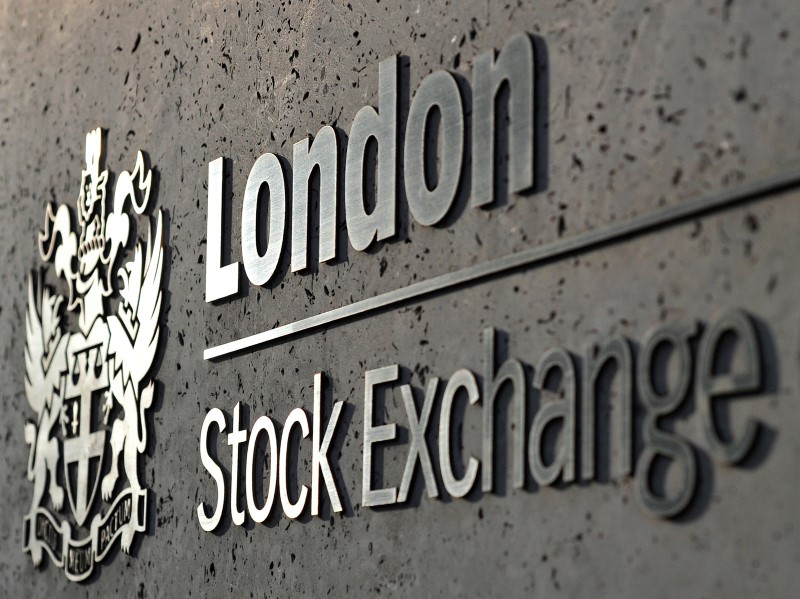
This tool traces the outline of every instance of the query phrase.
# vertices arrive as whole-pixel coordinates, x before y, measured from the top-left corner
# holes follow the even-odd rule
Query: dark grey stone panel
[[[800,192],[795,188],[627,239],[219,362],[203,361],[205,348],[512,252],[576,235],[795,169],[800,166],[800,8],[796,0],[624,2],[313,2],[165,5],[29,2],[0,2],[0,256],[0,427],[4,456],[0,470],[0,584],[8,596],[406,595],[794,597],[800,580],[798,519],[800,439],[798,212]],[[754,453],[737,468],[714,464],[693,400],[669,423],[697,449],[698,491],[688,509],[674,520],[654,519],[639,508],[633,479],[615,480],[608,468],[616,453],[598,449],[598,481],[540,488],[527,476],[525,489],[511,489],[511,435],[500,434],[496,492],[449,499],[428,499],[417,471],[407,507],[361,507],[364,371],[397,363],[421,403],[427,381],[466,368],[483,375],[483,328],[497,327],[502,355],[520,359],[530,371],[549,347],[565,347],[581,362],[588,341],[616,333],[631,339],[636,357],[651,326],[697,321],[706,327],[722,310],[740,306],[753,318],[763,350],[764,390],[753,399],[734,402],[732,429],[752,416],[763,426]],[[76,202],[86,131],[107,128],[107,166],[114,174],[132,168],[136,150],[145,149],[158,176],[156,202],[167,215],[168,254],[163,345],[156,377],[160,384],[143,475],[155,497],[150,528],[128,557],[117,550],[89,583],[72,584],[51,564],[37,570],[22,549],[22,520],[31,499],[23,421],[32,417],[23,389],[27,273],[40,265],[36,242],[47,202]],[[233,198],[231,258],[241,260],[241,207],[247,176],[257,156],[270,151],[292,160],[292,144],[330,124],[347,134],[359,107],[378,104],[378,62],[396,53],[401,56],[401,113],[422,78],[443,67],[468,82],[474,58],[524,30],[534,36],[537,52],[537,183],[533,194],[509,196],[494,209],[459,208],[437,228],[401,221],[404,238],[362,253],[346,247],[342,259],[301,274],[287,271],[278,281],[216,306],[204,303],[207,163],[221,155],[227,159],[226,195]],[[238,400],[248,407],[250,425],[263,413],[282,423],[294,407],[312,408],[313,376],[324,370],[331,385],[325,404],[344,399],[346,432],[333,444],[345,512],[334,516],[325,499],[321,516],[290,521],[276,511],[263,525],[223,526],[216,534],[201,531],[195,509],[216,492],[201,463],[198,439],[206,411],[217,406],[230,416]],[[381,452],[385,485],[399,487],[405,465],[408,425],[399,389],[383,400],[384,417],[400,426],[400,441]],[[465,411],[465,452],[481,457],[481,411]],[[299,483],[310,484],[310,439],[300,442]],[[229,449],[220,437],[220,459],[229,467]],[[641,407],[633,421],[641,429]]]

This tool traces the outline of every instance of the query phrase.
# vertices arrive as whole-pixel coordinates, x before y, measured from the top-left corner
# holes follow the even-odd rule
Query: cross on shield
[[[106,444],[106,430],[93,430],[93,414],[98,413],[94,409],[100,393],[109,387],[106,356],[106,344],[101,340],[82,347],[69,347],[68,362],[71,368],[67,375],[68,379],[66,398],[68,403],[72,400],[72,419],[72,427],[67,427],[76,433],[64,440],[63,447],[64,476],[70,502],[76,522],[80,527],[86,521],[97,492]],[[98,460],[93,470],[93,460]],[[70,475],[71,471],[77,473],[74,477]]]

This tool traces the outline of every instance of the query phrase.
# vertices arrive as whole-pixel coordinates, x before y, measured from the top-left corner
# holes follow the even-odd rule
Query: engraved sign
[[[363,370],[363,400],[337,396],[326,422],[320,397],[337,385],[336,379],[320,367],[314,375],[311,424],[303,406],[292,409],[282,424],[264,413],[249,427],[241,401],[236,400],[229,419],[220,407],[209,408],[200,430],[200,458],[216,489],[197,505],[197,520],[204,531],[214,531],[226,521],[226,508],[234,525],[263,522],[279,508],[288,519],[319,515],[320,498],[326,494],[333,514],[348,504],[345,481],[331,440],[348,435],[348,420],[339,415],[361,409],[361,507],[409,505],[416,471],[429,499],[462,498],[480,493],[499,493],[508,478],[512,490],[534,492],[553,485],[593,484],[599,480],[600,455],[615,455],[613,477],[617,484],[631,483],[640,508],[650,516],[667,519],[683,515],[698,494],[703,450],[721,466],[739,466],[760,442],[762,425],[756,416],[740,416],[729,426],[718,405],[734,399],[752,400],[764,395],[763,334],[757,331],[756,318],[737,304],[720,309],[705,327],[699,319],[660,322],[637,342],[618,332],[591,339],[582,354],[565,346],[540,347],[540,355],[500,360],[495,326],[482,329],[483,364],[466,363],[446,377],[434,364],[414,367],[421,384],[415,389],[403,373],[412,370],[392,358]],[[396,235],[398,165],[402,164],[408,212],[419,226],[435,226],[447,215],[462,184],[463,164],[471,156],[471,179],[466,183],[471,207],[493,208],[497,177],[507,174],[509,193],[529,192],[535,184],[535,42],[527,33],[510,38],[500,52],[481,53],[472,65],[471,110],[465,112],[460,88],[451,73],[439,70],[423,78],[410,101],[405,123],[398,119],[399,72],[397,55],[378,64],[378,109],[368,105],[357,112],[347,139],[343,180],[337,178],[340,138],[331,126],[322,127],[311,146],[308,138],[295,143],[291,169],[276,154],[264,153],[256,160],[247,179],[242,204],[241,238],[244,273],[252,286],[271,282],[286,251],[292,273],[306,272],[313,243],[320,263],[336,258],[337,236],[345,234],[357,252]],[[500,256],[369,296],[290,322],[204,349],[203,358],[214,362],[318,332],[331,325],[357,319],[541,265],[686,222],[798,182],[794,172],[742,186]],[[223,157],[209,162],[205,301],[215,303],[241,292],[240,263],[223,258]],[[439,176],[435,188],[424,181],[427,115],[435,106],[441,115]],[[375,162],[376,206],[367,212],[364,197],[365,145],[370,138],[378,142]],[[310,239],[309,176],[319,166],[318,237]],[[408,446],[402,477],[385,473],[383,448]],[[694,442],[670,421],[694,416],[705,443]],[[389,419],[384,395],[398,391],[406,418]],[[499,173],[496,129],[507,134],[506,173]],[[256,465],[262,441],[269,447],[268,482],[259,493],[254,490],[265,477],[266,462]],[[498,119],[497,98],[501,87],[508,88],[508,119]],[[479,440],[471,440],[464,425],[467,412],[481,422]],[[269,188],[269,217],[258,216],[263,186]],[[230,457],[213,449],[226,430]],[[258,229],[268,227],[266,249],[259,248]],[[290,440],[311,437],[311,452]],[[283,248],[286,226],[291,227],[291,248]],[[336,201],[344,197],[344,219],[338,216]],[[473,135],[465,141],[467,118]],[[509,454],[508,466],[495,457]],[[613,409],[613,426],[604,421]]]
[[[162,212],[158,209],[146,243],[136,243],[132,256],[124,256],[137,230],[128,210],[142,216],[148,207],[154,179],[141,151],[137,153],[134,169],[119,174],[111,203],[107,195],[108,171],[103,169],[103,133],[99,128],[88,133],[77,208],[78,230],[73,230],[73,213],[67,205],[47,206],[44,227],[38,238],[41,259],[54,265],[56,275],[66,283],[67,293],[63,296],[46,285],[43,272],[30,274],[26,312],[25,393],[35,416],[25,424],[25,438],[30,447],[27,476],[34,486],[30,509],[24,519],[24,551],[29,552],[35,565],[41,564],[45,553],[73,582],[87,579],[119,538],[122,550],[128,552],[137,533],[145,531],[148,491],[137,470],[147,444],[146,412],[153,404],[155,385],[151,371],[160,336],[164,250]]]

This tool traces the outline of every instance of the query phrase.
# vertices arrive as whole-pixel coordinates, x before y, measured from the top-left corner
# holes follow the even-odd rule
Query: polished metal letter
[[[227,440],[228,445],[232,447],[231,478],[231,485],[230,500],[232,520],[235,525],[243,525],[245,518],[245,511],[240,509],[238,504],[239,490],[239,481],[240,477],[239,470],[240,445],[247,440],[247,431],[239,428],[240,420],[240,404],[238,401],[233,412],[233,421],[232,432],[228,435]]]
[[[336,132],[331,126],[324,126],[318,133],[310,149],[308,137],[294,144],[293,166],[292,234],[291,241],[291,271],[297,272],[307,268],[307,252],[309,224],[309,180],[314,168],[320,167],[318,259],[320,263],[336,258],[337,240],[337,191],[338,149]]]
[[[528,448],[530,466],[533,477],[537,484],[544,486],[552,485],[558,478],[560,473],[562,482],[567,483],[572,482],[575,477],[576,382],[574,362],[568,351],[562,348],[554,348],[547,351],[540,360],[536,368],[533,385],[539,392],[540,406],[532,424]],[[547,427],[557,419],[562,419],[563,424],[553,462],[548,465],[544,464],[541,448],[544,433]],[[561,388],[563,392],[563,399],[543,402],[543,392],[548,375],[553,368],[561,371]]]
[[[409,208],[416,221],[425,226],[435,225],[444,218],[454,201],[461,178],[464,147],[464,115],[460,92],[454,76],[445,71],[437,71],[427,76],[418,87],[410,107],[406,129],[404,150],[405,164],[405,185]],[[435,188],[431,188],[425,176],[426,155],[426,144],[428,116],[435,106],[442,116],[439,131],[442,141],[438,182]]]
[[[322,474],[333,512],[341,512],[343,508],[337,491],[333,475],[328,460],[327,453],[333,438],[338,420],[342,409],[343,401],[335,402],[324,436],[321,441],[322,395],[323,373],[316,373],[314,379],[314,399],[312,449],[312,471],[311,516],[319,515],[319,475]]]
[[[242,252],[246,275],[253,285],[262,285],[268,282],[274,274],[280,259],[284,241],[286,206],[285,177],[279,158],[270,152],[258,157],[251,170],[245,188],[242,213]],[[258,231],[262,225],[257,221],[260,190],[264,184],[269,188],[269,231],[266,251],[261,255],[258,246]]]
[[[301,486],[298,499],[295,503],[291,502],[289,495],[288,466],[288,448],[292,427],[298,424],[301,428],[302,438],[307,438],[309,433],[309,425],[307,416],[303,408],[295,408],[289,413],[282,432],[279,467],[280,491],[280,496],[283,509],[288,518],[295,519],[299,517],[304,510],[308,493],[308,488],[305,484]]]
[[[211,302],[225,298],[238,293],[240,284],[240,264],[236,262],[222,266],[222,234],[223,200],[222,194],[223,182],[223,158],[219,157],[209,163],[208,188],[208,205],[206,251],[206,302]]]
[[[667,518],[679,514],[690,502],[695,492],[697,475],[696,457],[690,443],[679,435],[659,428],[659,419],[676,411],[684,401],[690,384],[692,365],[689,341],[696,331],[696,324],[688,325],[671,325],[652,330],[645,337],[641,361],[638,366],[638,386],[640,398],[646,409],[642,436],[644,446],[636,467],[636,490],[640,503],[645,510],[658,517]],[[679,492],[672,497],[656,495],[651,488],[650,471],[655,459],[659,455],[678,464],[683,471],[684,477]],[[658,392],[653,383],[653,369],[656,350],[662,344],[671,345],[678,354],[678,382],[673,390],[666,389],[663,394]],[[662,377],[668,377],[665,371]]]
[[[619,442],[618,466],[619,476],[631,475],[633,467],[632,454],[633,437],[632,422],[634,373],[632,356],[628,341],[621,335],[616,335],[597,344],[591,344],[586,353],[584,365],[583,390],[584,400],[581,405],[582,419],[582,434],[581,438],[582,454],[582,480],[592,480],[595,476],[596,429],[597,425],[596,387],[599,375],[608,363],[613,360],[617,369],[617,376],[621,383],[621,391],[618,428]]]
[[[395,235],[396,213],[396,195],[398,84],[398,57],[394,56],[379,63],[379,113],[370,106],[362,107],[357,114],[351,128],[346,157],[345,188],[346,220],[350,242],[355,250],[364,251],[373,241],[390,238]],[[372,213],[367,213],[365,203],[364,177],[366,148],[370,137],[378,143],[376,204]]]
[[[493,468],[495,399],[505,383],[510,383],[513,390],[511,402],[513,404],[511,416],[513,443],[512,448],[513,457],[512,488],[521,489],[524,485],[524,476],[525,442],[524,435],[525,421],[526,385],[524,369],[518,360],[507,359],[500,368],[495,371],[495,331],[493,327],[484,328],[484,357],[483,430],[482,491],[491,492],[493,488]]]
[[[278,462],[278,447],[275,426],[268,416],[260,416],[256,421],[250,433],[247,456],[246,477],[246,500],[249,513],[254,522],[260,523],[266,520],[274,504],[275,491],[277,484]],[[269,471],[269,485],[266,500],[263,506],[259,508],[256,503],[254,493],[254,465],[256,448],[259,434],[263,431],[267,432],[269,443],[270,462]]]
[[[369,507],[396,503],[397,490],[395,487],[378,489],[372,489],[372,445],[377,443],[390,441],[396,438],[396,423],[374,426],[374,386],[395,382],[399,375],[399,368],[397,364],[372,370],[365,372],[365,397],[364,404],[365,408],[364,423],[363,458],[362,485],[362,506]]]
[[[223,412],[217,408],[212,408],[207,414],[204,420],[201,431],[200,443],[201,461],[216,483],[217,487],[217,495],[216,506],[213,514],[209,516],[204,504],[200,503],[197,507],[197,513],[200,524],[203,530],[209,532],[215,529],[220,524],[224,508],[225,482],[222,470],[208,452],[208,433],[212,424],[216,424],[221,434],[227,429]]]
[[[419,459],[429,499],[438,497],[438,490],[428,449],[426,437],[426,431],[430,417],[439,381],[438,377],[434,377],[429,380],[424,400],[421,414],[418,416],[412,390],[410,385],[402,385],[401,391],[407,414],[409,420],[410,446],[398,496],[397,502],[402,503],[406,501],[410,487],[416,463]]]
[[[699,410],[702,415],[706,439],[714,456],[725,465],[732,465],[741,461],[749,452],[756,440],[759,426],[757,421],[748,418],[741,435],[728,441],[722,438],[714,418],[713,401],[717,398],[730,400],[733,396],[757,392],[761,386],[761,373],[760,350],[756,333],[752,322],[745,312],[734,308],[718,318],[704,335],[700,345],[698,361],[698,373],[696,379],[696,396]],[[728,332],[735,333],[736,343],[742,345],[743,360],[738,363],[739,371],[734,373],[734,363],[730,364],[730,372],[715,372],[715,364],[721,338]]]
[[[452,404],[458,390],[463,388],[467,392],[469,405],[473,405],[480,399],[480,395],[477,383],[473,374],[468,369],[460,369],[453,374],[448,382],[443,395],[439,427],[439,447],[441,475],[446,489],[452,497],[460,498],[468,494],[474,485],[480,463],[476,458],[470,456],[464,475],[461,479],[457,479],[454,474],[450,452],[450,436]]]
[[[498,175],[495,171],[497,149],[495,145],[495,129],[498,125],[496,115],[496,100],[498,92],[504,83],[508,84],[510,93],[508,133],[509,145],[509,192],[524,191],[534,185],[534,47],[531,38],[524,32],[513,37],[507,42],[495,61],[495,51],[484,53],[475,59],[473,67],[472,156],[472,206],[488,206],[494,202],[494,183]]]

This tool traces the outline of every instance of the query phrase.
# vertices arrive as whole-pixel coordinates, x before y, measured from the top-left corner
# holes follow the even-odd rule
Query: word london
[[[508,88],[509,192],[522,192],[534,186],[534,48],[531,38],[524,33],[509,40],[495,60],[494,51],[478,56],[473,67],[471,168],[472,172],[471,205],[489,208],[494,201],[496,170],[496,130],[498,95]],[[399,58],[395,56],[379,63],[379,111],[367,105],[357,112],[347,142],[344,189],[345,217],[350,244],[360,252],[376,242],[396,236],[397,202]],[[403,149],[405,190],[410,213],[419,224],[431,226],[441,222],[453,204],[461,184],[465,133],[464,108],[456,79],[446,71],[435,71],[421,82],[410,105]],[[338,137],[333,127],[324,126],[310,145],[308,138],[294,144],[292,172],[291,233],[291,272],[302,271],[308,267],[309,223],[309,181],[315,169],[319,170],[319,225],[318,254],[320,263],[337,258]],[[246,181],[241,220],[242,257],[246,274],[252,285],[263,285],[272,279],[283,255],[287,211],[286,176],[281,159],[269,152],[257,158]],[[223,158],[219,158],[209,163],[206,280],[206,302],[216,301],[239,293],[239,263],[222,265],[223,213]],[[428,174],[426,166],[429,117],[437,110],[441,117],[438,177]],[[264,188],[268,189],[268,233],[262,241],[262,198]],[[378,144],[375,173],[368,167],[371,148]],[[372,174],[377,184],[372,210],[367,208],[372,191]]]

